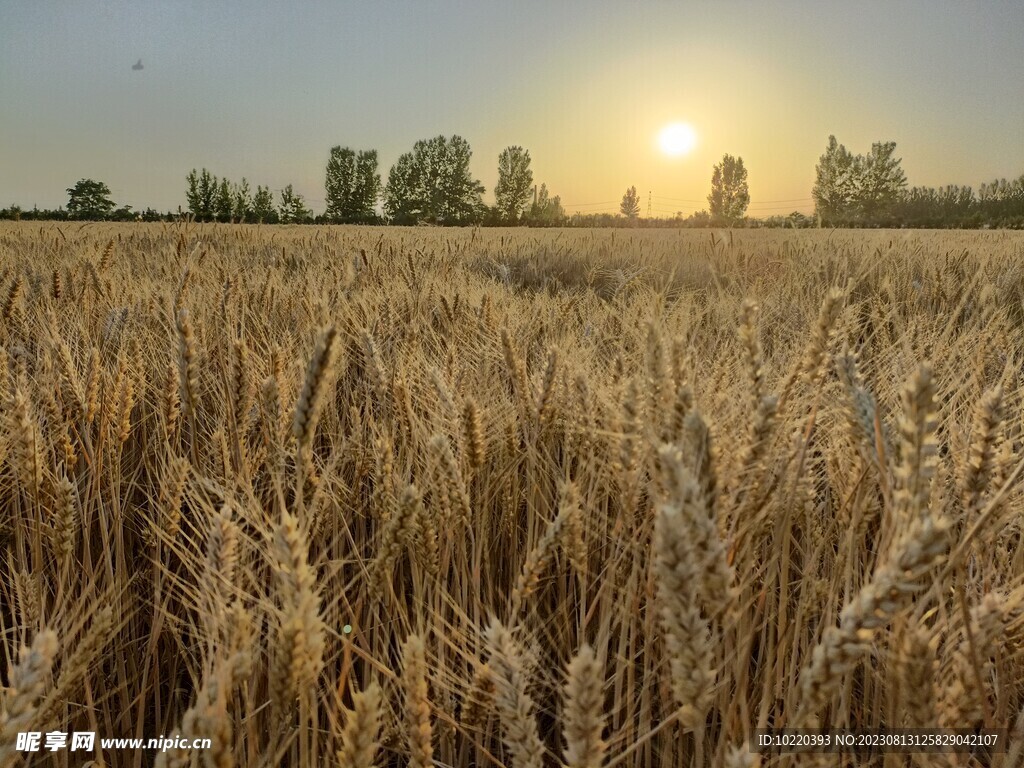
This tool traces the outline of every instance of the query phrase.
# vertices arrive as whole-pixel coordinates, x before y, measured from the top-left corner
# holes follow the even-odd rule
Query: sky
[[[67,204],[66,189],[83,177],[107,182],[116,203],[165,211],[185,207],[185,176],[193,167],[278,190],[291,183],[317,213],[324,211],[324,168],[332,145],[378,150],[383,180],[392,164],[419,139],[458,133],[473,147],[471,169],[493,199],[499,152],[511,144],[529,149],[535,181],[559,196],[568,211],[616,211],[626,187],[638,187],[642,214],[665,215],[705,209],[713,166],[726,153],[742,157],[749,173],[750,216],[810,212],[814,167],[832,133],[854,153],[868,152],[873,141],[893,140],[911,185],[977,184],[1024,173],[1024,5],[1023,0],[827,0],[673,0],[669,2],[593,0],[412,0],[261,2],[234,0],[0,0],[0,205],[51,208]],[[693,152],[669,158],[657,146],[658,131],[671,122],[689,122],[698,136]]]

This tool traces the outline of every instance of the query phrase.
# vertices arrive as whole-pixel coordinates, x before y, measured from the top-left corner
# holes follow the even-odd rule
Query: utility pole
[[[648,203],[647,210],[647,218],[650,219],[651,217],[652,210],[651,197],[651,191],[649,191]]]

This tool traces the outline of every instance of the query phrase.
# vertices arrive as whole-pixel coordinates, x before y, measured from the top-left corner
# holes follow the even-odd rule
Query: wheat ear
[[[3,699],[4,706],[0,711],[0,766],[7,768],[15,763],[19,755],[14,749],[17,733],[27,730],[36,725],[37,705],[48,687],[51,669],[58,650],[57,634],[51,630],[44,630],[37,633],[30,647],[24,647],[20,650],[18,663],[10,670],[9,683]]]
[[[494,618],[486,631],[485,637],[490,656],[489,664],[494,674],[495,696],[495,705],[501,721],[504,744],[511,755],[515,768],[543,768],[545,750],[540,738],[534,712],[536,706],[527,689],[527,680],[521,653],[510,631]]]
[[[353,695],[353,706],[351,710],[345,709],[345,724],[341,734],[341,746],[337,755],[339,765],[348,768],[373,768],[375,756],[379,746],[379,736],[382,712],[381,707],[382,693],[379,685],[373,683],[363,691]]]
[[[410,756],[409,764],[411,768],[433,768],[433,758],[431,712],[428,692],[427,669],[423,639],[413,633],[406,640],[402,649],[402,681],[405,692],[405,698]]]
[[[601,735],[604,727],[603,708],[604,701],[603,686],[604,671],[593,649],[584,644],[568,665],[564,696],[565,702],[563,717],[566,746],[564,758],[569,768],[598,768],[603,764],[606,747]]]

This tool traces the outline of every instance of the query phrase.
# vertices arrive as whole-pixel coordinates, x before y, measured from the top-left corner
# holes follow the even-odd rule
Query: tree
[[[217,188],[214,203],[214,210],[217,220],[224,222],[231,222],[233,211],[233,201],[230,182],[226,178],[222,178]]]
[[[358,153],[356,160],[356,168],[355,185],[353,195],[353,217],[357,223],[379,223],[380,219],[376,207],[381,194],[382,187],[376,150],[365,150]]]
[[[89,219],[93,220],[106,218],[115,207],[114,203],[110,198],[111,191],[105,183],[89,179],[81,179],[73,187],[66,189],[69,199],[67,210],[71,218],[78,219]]]
[[[351,212],[351,205],[352,195],[355,184],[355,151],[347,147],[336,146],[331,149],[326,170],[325,188],[326,196],[326,207],[325,216],[329,221],[341,223],[347,220]]]
[[[204,167],[198,175],[194,168],[187,177],[188,185],[186,196],[189,209],[196,219],[202,221],[208,221],[212,219],[215,213],[215,198],[217,191],[217,179]]]
[[[860,169],[857,159],[842,145],[838,143],[834,135],[830,135],[827,150],[820,158],[816,170],[816,180],[812,191],[817,215],[823,224],[830,225],[845,223],[852,219]]]
[[[639,216],[640,208],[639,197],[635,186],[630,186],[625,193],[620,204],[620,210],[621,214],[631,219],[635,219]]]
[[[831,135],[828,146],[816,167],[816,180],[812,191],[818,216],[822,223],[829,225],[849,224],[856,221],[869,225],[894,223],[897,216],[909,215],[915,219],[923,215],[926,220],[933,220],[939,206],[926,200],[939,194],[934,191],[916,190],[908,197],[905,191],[907,179],[900,165],[901,160],[894,157],[896,142],[874,142],[868,155],[854,156]],[[961,195],[958,191],[947,193],[956,199]],[[963,208],[960,200],[953,207]]]
[[[233,185],[232,192],[232,216],[237,222],[242,222],[250,216],[252,211],[252,206],[251,191],[247,180],[244,176],[239,184]]]
[[[451,225],[462,225],[476,222],[482,218],[485,208],[481,198],[485,188],[469,173],[469,162],[472,154],[468,142],[454,134],[449,140],[442,136],[416,142],[411,153],[402,154],[391,170],[384,193],[384,208],[390,220],[396,224],[411,224],[423,222]]]
[[[721,163],[714,165],[712,180],[712,191],[707,197],[712,217],[732,225],[742,219],[749,204],[749,195],[747,181],[747,173],[741,157],[735,157],[725,154]]]
[[[427,210],[426,194],[420,177],[422,170],[413,153],[409,152],[401,155],[389,171],[388,180],[384,193],[384,210],[391,222],[398,225],[413,224],[426,216]]]
[[[332,147],[327,166],[325,184],[327,205],[325,215],[328,220],[337,223],[368,223],[378,220],[375,208],[381,187],[376,150],[356,152],[347,147]]]
[[[125,205],[110,212],[106,218],[112,221],[122,222],[133,221],[141,219],[140,215],[132,211],[132,206],[128,205]]]
[[[254,219],[261,223],[276,223],[278,219],[273,198],[269,188],[257,185],[257,190],[254,196],[252,206],[252,214]]]
[[[199,210],[202,204],[198,186],[199,184],[197,170],[193,168],[189,173],[186,178],[188,186],[186,193],[186,200],[188,208],[195,218],[199,219]]]
[[[892,208],[898,202],[907,182],[906,176],[900,166],[901,159],[892,157],[896,146],[896,142],[876,142],[872,144],[871,152],[857,163],[858,169],[855,199],[859,215],[864,221],[878,223],[891,217]]]
[[[1018,227],[1024,224],[1024,174],[1017,179],[1008,181],[1004,178],[988,183],[981,184],[979,188],[978,201],[979,212],[986,221],[995,226],[1013,226]]]
[[[305,206],[305,202],[303,196],[294,192],[291,183],[281,191],[281,202],[279,208],[279,218],[282,223],[307,223],[312,217],[312,212]]]
[[[535,200],[532,204],[526,216],[527,223],[532,226],[554,226],[560,224],[566,216],[558,196],[550,197],[546,184],[541,183],[540,187]]]
[[[533,176],[530,166],[530,154],[520,146],[509,146],[499,154],[498,167],[499,179],[495,188],[496,207],[501,218],[508,224],[516,224],[522,215],[528,200],[533,182]]]
[[[432,140],[433,146],[431,153],[438,161],[432,184],[427,188],[431,193],[431,207],[436,223],[462,225],[478,221],[484,209],[482,198],[484,187],[470,175],[469,164],[472,154],[469,143],[461,137],[454,135],[446,142],[442,135]]]
[[[902,193],[899,200],[892,208],[892,220],[902,225],[913,227],[972,227],[981,223],[977,211],[978,204],[971,188],[954,185],[948,185],[942,188],[914,187]]]

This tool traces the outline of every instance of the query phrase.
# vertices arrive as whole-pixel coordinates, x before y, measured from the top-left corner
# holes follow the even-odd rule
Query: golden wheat
[[[1016,725],[1010,751],[1018,761],[1024,725],[1024,550],[1021,546],[1024,360],[1024,239],[1009,232],[737,231],[726,241],[699,231],[574,231],[20,223],[0,225],[0,648],[3,654],[0,766],[25,761],[14,749],[17,730],[95,731],[102,737],[209,736],[212,750],[167,752],[166,765],[547,766],[777,766],[787,758],[748,751],[754,728],[816,724],[853,728]],[[982,755],[917,756],[913,765],[987,766],[995,762]],[[102,758],[112,768],[151,764],[157,756],[111,749]],[[68,756],[40,751],[31,764],[66,768]]]

